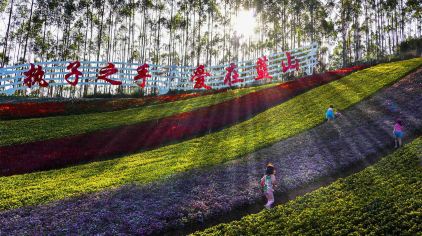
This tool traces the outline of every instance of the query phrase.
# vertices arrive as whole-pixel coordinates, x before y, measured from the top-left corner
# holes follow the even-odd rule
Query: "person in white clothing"
[[[261,186],[263,187],[263,191],[266,198],[267,198],[267,202],[265,206],[267,209],[271,208],[271,206],[274,202],[274,189],[276,182],[276,180],[275,175],[276,171],[273,165],[271,163],[267,165],[267,166],[265,175],[261,178]]]

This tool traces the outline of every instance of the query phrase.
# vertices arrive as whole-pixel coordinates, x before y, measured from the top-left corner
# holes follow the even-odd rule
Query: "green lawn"
[[[411,71],[422,65],[422,58],[379,65],[354,73],[339,80],[313,89],[286,102],[265,111],[248,120],[215,133],[153,150],[107,161],[97,162],[61,169],[0,178],[0,210],[45,203],[51,201],[116,187],[130,183],[145,184],[159,179],[168,178],[175,174],[196,168],[219,164],[239,157],[309,129],[323,122],[325,110],[329,104],[334,104],[337,109],[344,109],[366,98],[380,89],[398,80]]]
[[[384,158],[376,164],[358,173],[344,179],[340,179],[328,186],[319,189],[313,192],[270,210],[265,210],[257,214],[249,215],[237,221],[212,227],[202,232],[197,232],[193,235],[350,235],[416,235],[422,233],[422,168],[421,163],[422,159],[422,136],[392,154]]]
[[[69,136],[93,131],[108,128],[142,122],[144,121],[158,119],[180,113],[186,112],[216,104],[267,88],[275,86],[281,83],[273,83],[264,85],[242,89],[230,90],[226,92],[220,93],[167,103],[116,111],[108,112],[73,115],[60,116],[41,118],[24,119],[5,121],[0,121],[0,146],[4,146],[8,145]]]

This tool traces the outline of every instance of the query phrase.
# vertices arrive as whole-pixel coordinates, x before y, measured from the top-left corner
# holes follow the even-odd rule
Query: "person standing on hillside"
[[[399,118],[394,125],[393,129],[393,133],[395,140],[395,148],[401,147],[402,146],[403,130],[403,125],[401,120]]]
[[[265,174],[261,179],[260,184],[261,182],[261,187],[263,187],[263,191],[266,198],[267,198],[267,202],[265,205],[265,206],[268,210],[274,202],[274,188],[276,184],[275,172],[276,172],[275,168],[274,167],[270,162],[267,166]]]
[[[325,115],[327,120],[329,121],[333,121],[335,117],[334,109],[333,105],[330,105],[328,109],[327,110]]]

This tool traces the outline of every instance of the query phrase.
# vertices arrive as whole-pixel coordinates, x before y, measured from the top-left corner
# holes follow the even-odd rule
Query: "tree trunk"
[[[100,59],[100,55],[102,40],[102,38],[103,22],[104,16],[105,4],[103,4],[101,12],[101,18],[100,29],[98,35],[98,49],[96,59],[97,63]],[[97,79],[95,79],[94,92],[94,94],[97,94],[97,83],[96,85]],[[99,66],[98,63],[97,66]]]
[[[171,0],[171,9],[170,16],[169,33],[168,49],[169,53],[167,63],[169,65],[171,65],[172,61],[172,51],[173,33],[173,16],[174,0]]]
[[[143,19],[142,36],[142,58],[141,58],[144,63],[146,60],[146,30],[147,20],[147,16],[146,11],[147,13],[146,6],[143,6]]]
[[[45,46],[45,42],[47,27],[47,14],[45,14],[44,17],[44,24],[43,35],[43,39],[42,43],[43,47]],[[48,57],[47,52],[47,48],[44,52],[44,47],[43,50],[41,52],[41,56],[44,60],[48,60],[47,55]],[[45,56],[44,58],[44,54],[45,52]]]
[[[370,51],[369,33],[369,23],[370,19],[368,19],[368,10],[367,12],[368,8],[367,1],[365,1],[365,17],[366,27],[365,31],[366,35],[366,53],[367,59],[369,59]]]
[[[314,40],[314,5],[312,2],[310,7],[311,23],[311,42],[315,41]]]
[[[30,17],[29,18],[27,31],[26,36],[24,50],[23,58],[24,62],[26,60],[26,56],[27,46],[29,35],[31,30],[31,26],[33,10],[34,0],[32,0],[31,3]]]
[[[403,5],[403,0],[400,0],[401,17],[401,41],[404,41],[405,38],[404,33],[404,21],[405,13]]]
[[[202,13],[201,0],[199,0],[199,4],[198,19],[198,24],[197,45],[198,43],[197,48],[197,65],[201,64],[200,63],[201,51],[201,31],[202,21],[201,17]]]
[[[86,28],[85,33],[84,48],[84,52],[83,59],[85,62],[86,58],[86,53],[88,37],[88,30],[89,26],[88,28],[89,22],[89,6],[87,3],[86,10]]]
[[[113,15],[113,10],[112,12],[113,6],[110,7],[109,15],[109,19],[110,23],[108,29],[108,37],[106,53],[106,59],[107,61],[111,61],[110,58],[111,40],[112,38]]]
[[[93,28],[93,21],[91,18],[90,23],[90,35],[88,49],[88,61],[91,61],[91,52],[90,52],[92,45]],[[85,85],[84,90],[84,97],[86,97],[88,95],[89,85]],[[90,81],[87,79],[84,81],[87,83]]]
[[[98,35],[98,49],[96,59],[98,61],[100,60],[100,56],[102,40],[103,26],[104,14],[105,8],[105,4],[103,4],[101,12],[101,18],[100,29]]]
[[[131,15],[127,16],[126,15],[126,19],[128,22],[128,30],[127,35],[128,33],[127,38],[128,42],[127,49],[127,60],[125,61],[131,62],[131,56],[132,52],[131,51],[131,33],[132,19]],[[131,3],[131,1],[128,2]],[[119,87],[120,89],[120,86]]]
[[[355,27],[354,32],[355,50],[355,61],[359,61],[360,57],[360,42],[359,27],[359,23],[358,16],[356,13],[354,16]]]
[[[196,9],[193,9],[193,18],[192,27],[193,31],[192,44],[192,50],[188,52],[190,52],[191,61],[190,59],[192,66],[195,62],[196,45],[195,37],[196,39]]]
[[[9,17],[7,27],[5,38],[5,44],[3,50],[3,58],[1,66],[3,67],[6,63],[6,58],[8,43],[8,39],[10,27],[12,16],[14,1],[15,0],[11,0],[11,4],[9,13]]]
[[[210,14],[208,14],[207,19],[208,17],[207,24],[207,41],[206,52],[206,56],[205,60],[208,65],[209,65],[208,56],[209,58],[210,48],[210,29],[211,31],[210,26]]]
[[[224,15],[223,32],[223,54],[222,63],[226,62],[225,61],[226,51],[226,25],[227,25],[225,21],[227,20],[227,3],[228,2],[224,1]]]
[[[345,12],[346,10],[344,4],[344,0],[342,0],[341,3],[341,25],[342,43],[342,65],[344,68],[347,64],[347,44],[346,39],[347,35],[346,22],[346,16]]]
[[[132,11],[132,15],[131,13],[132,21],[131,33],[132,41],[131,52],[132,54],[134,50],[135,40],[134,36],[135,30],[135,15],[136,13],[135,8],[135,4],[133,0],[132,1],[132,6],[131,4],[132,8],[131,7]],[[131,61],[132,63],[133,61],[133,57]]]
[[[185,39],[184,56],[184,63],[183,63],[185,66],[188,65],[188,57],[189,39],[189,24],[191,23],[190,20],[190,14],[188,14],[188,10],[189,8],[187,6],[185,14],[186,22]]]
[[[162,12],[160,8],[159,11],[158,19],[157,23],[158,25],[157,36],[157,62],[159,65],[160,61],[160,55],[161,51],[160,53],[161,39],[161,16]]]

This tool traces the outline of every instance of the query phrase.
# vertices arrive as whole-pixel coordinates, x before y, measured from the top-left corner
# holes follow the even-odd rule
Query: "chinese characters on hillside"
[[[205,66],[203,65],[199,65],[194,72],[194,73],[191,78],[191,81],[195,81],[194,89],[206,88],[204,89],[209,90],[211,89],[211,86],[205,84],[205,77],[211,76],[211,74],[205,71]]]
[[[266,78],[270,79],[273,77],[269,75],[267,65],[268,60],[266,56],[262,56],[264,57],[259,58],[256,64],[256,70],[258,75],[255,79],[255,80],[268,79]]]
[[[203,65],[199,65],[195,68],[187,67],[169,66],[168,72],[160,72],[155,64],[151,73],[150,69],[151,65],[147,63],[141,64],[135,69],[130,67],[125,67],[117,68],[115,64],[109,62],[103,67],[93,67],[91,63],[78,61],[68,62],[64,68],[56,69],[54,65],[50,67],[46,66],[45,69],[40,65],[29,64],[29,69],[21,74],[24,78],[23,85],[30,88],[36,85],[43,87],[49,86],[48,80],[53,87],[57,81],[50,78],[58,78],[52,74],[61,75],[65,69],[64,80],[60,85],[66,83],[72,86],[76,86],[81,83],[81,78],[85,84],[97,84],[100,80],[111,85],[120,85],[131,86],[131,84],[143,88],[154,86],[167,92],[172,81],[177,81],[184,76],[189,76],[186,83],[183,88],[203,89],[208,90],[234,86],[260,80],[271,79],[281,73],[286,73],[294,71],[300,71],[302,66],[308,68],[305,72],[309,75],[310,68],[314,66],[309,60],[298,62],[304,57],[292,56],[292,52],[284,52],[284,57],[280,58],[263,56],[256,61],[254,66],[244,63],[240,67],[235,63],[231,63],[224,67],[212,67],[208,68]],[[167,78],[168,82],[164,82],[158,85],[155,79],[153,84],[151,78]],[[89,74],[95,74],[95,77],[89,77]],[[95,82],[88,82],[88,79],[95,80]],[[310,52],[316,54],[316,49]],[[135,75],[132,71],[136,71]],[[47,79],[43,77],[47,75]]]
[[[244,81],[243,79],[239,79],[239,75],[237,70],[237,66],[235,63],[231,63],[229,67],[225,68],[227,72],[225,77],[224,84],[231,86],[236,83],[242,82]]]
[[[65,79],[70,85],[75,86],[77,85],[79,80],[79,76],[80,76],[84,75],[77,69],[80,67],[80,62],[78,61],[76,61],[71,63],[67,66],[67,70],[71,70],[70,73],[69,73],[65,75]],[[73,74],[75,77],[74,81],[73,82],[69,81],[69,79]]]
[[[113,63],[107,63],[109,64],[105,67],[101,68],[97,77],[97,79],[102,80],[104,80],[113,85],[120,85],[123,83],[120,81],[116,81],[109,78],[108,77],[118,72],[118,70]]]
[[[42,66],[38,65],[36,69],[35,66],[35,65],[31,63],[30,65],[30,69],[22,74],[24,74],[26,76],[23,82],[24,84],[30,88],[34,85],[38,83],[39,86],[42,87],[46,87],[50,84],[44,80],[44,76],[45,72],[43,71]]]
[[[133,79],[136,81],[140,79],[142,79],[142,83],[137,85],[140,86],[138,87],[144,88],[146,83],[146,79],[152,76],[149,73],[149,65],[145,63],[137,68],[137,71],[138,75]]]

